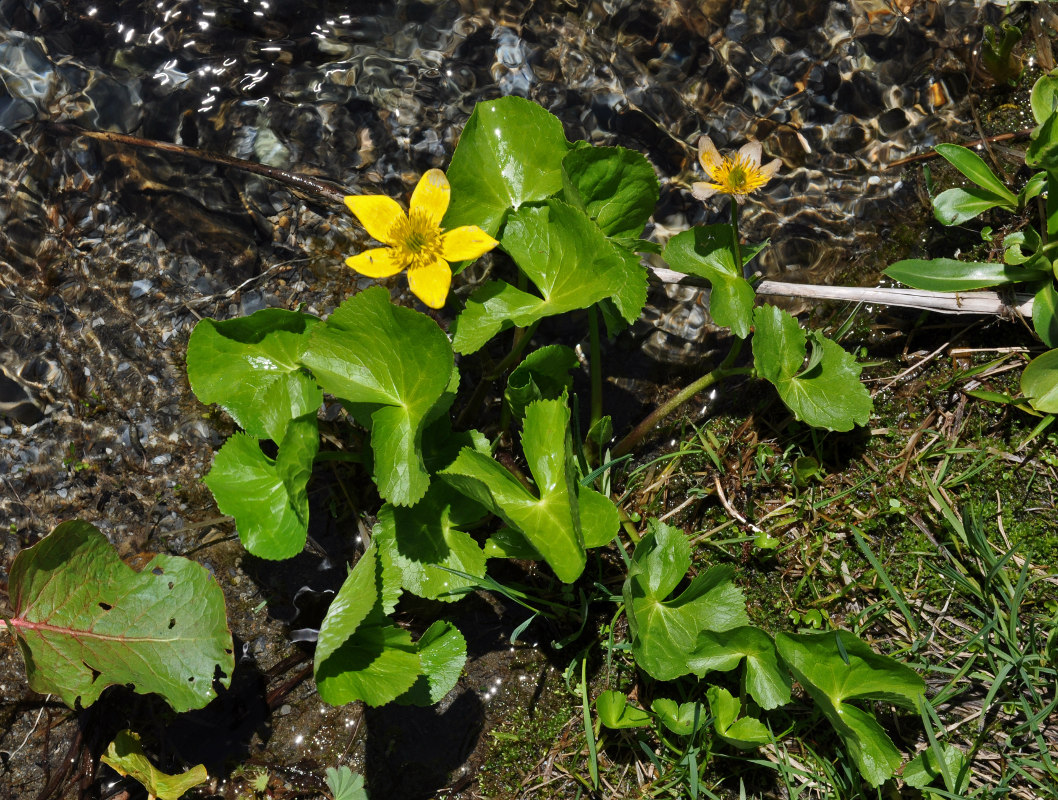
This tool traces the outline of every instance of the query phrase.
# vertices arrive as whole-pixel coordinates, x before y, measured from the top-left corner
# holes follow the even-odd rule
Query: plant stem
[[[598,309],[596,305],[592,305],[588,310],[591,398],[589,431],[602,416],[602,370],[599,331]]]
[[[740,237],[738,219],[738,203],[733,195],[730,202],[731,208],[731,223],[733,238],[733,245],[736,264],[736,275],[742,276],[743,272],[743,262],[740,247]]]
[[[724,361],[713,370],[689,385],[656,409],[619,442],[611,452],[611,458],[620,457],[632,449],[661,421],[680,406],[702,391],[725,378],[737,375],[752,374],[753,368],[734,368],[730,366],[738,357],[743,343],[743,339],[736,339]]]
[[[478,409],[495,380],[501,376],[518,361],[522,352],[529,343],[539,324],[539,320],[526,328],[516,330],[511,349],[507,356],[489,373],[483,376],[476,387],[474,392],[456,421],[456,428],[463,428],[472,416],[476,416]]]

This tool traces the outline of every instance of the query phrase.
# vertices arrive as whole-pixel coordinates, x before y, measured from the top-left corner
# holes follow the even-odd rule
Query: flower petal
[[[396,251],[389,247],[370,249],[354,256],[349,257],[345,260],[346,265],[363,275],[373,278],[383,278],[392,276],[399,272],[404,266],[403,262],[396,257]]]
[[[410,213],[424,214],[434,226],[439,226],[442,219],[449,205],[451,191],[449,182],[444,173],[439,169],[431,169],[422,175],[412,195],[410,203]]]
[[[776,158],[766,164],[762,165],[759,170],[761,174],[765,179],[765,182],[773,177],[782,164],[780,159]]]
[[[372,238],[385,244],[396,244],[391,234],[395,226],[406,218],[403,210],[396,201],[385,195],[351,195],[344,198],[346,205],[357,218]]]
[[[477,226],[464,226],[445,232],[442,236],[442,257],[449,261],[458,261],[475,259],[494,248],[499,243]]]
[[[408,270],[409,287],[414,295],[420,299],[425,305],[438,310],[444,306],[451,282],[452,276],[451,269],[446,261],[439,259],[437,261],[421,266],[414,266]]]
[[[739,159],[744,164],[748,163],[757,168],[760,164],[762,149],[760,141],[751,140],[741,147],[738,154]]]
[[[707,200],[717,193],[720,189],[716,185],[704,182],[696,182],[692,184],[692,195],[697,199],[701,201]]]
[[[717,149],[708,136],[702,136],[699,140],[698,146],[699,152],[699,161],[703,169],[711,179],[714,170],[722,164],[723,160]]]

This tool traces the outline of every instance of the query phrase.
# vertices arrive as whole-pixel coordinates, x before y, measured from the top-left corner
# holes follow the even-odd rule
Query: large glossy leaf
[[[461,135],[447,172],[452,191],[450,205],[443,222],[445,229],[466,225],[477,225],[493,236],[497,236],[507,212],[529,202],[543,200],[562,190],[562,161],[570,147],[559,120],[540,106],[518,97],[507,97],[477,104]]]
[[[213,493],[220,511],[235,518],[236,526],[242,545],[255,556],[273,560],[290,558],[301,552],[306,542],[309,517],[307,486],[319,444],[315,412],[309,415],[293,420],[288,425],[275,459],[268,457],[261,449],[259,441],[243,433],[234,434],[216,454],[213,467],[203,480]]]
[[[773,738],[767,727],[758,720],[751,717],[738,717],[741,710],[741,702],[722,687],[712,686],[706,692],[713,718],[714,730],[726,742],[740,749],[753,749],[763,744],[771,742]]]
[[[205,766],[200,764],[185,772],[174,775],[167,774],[156,768],[147,757],[141,745],[139,735],[129,730],[122,730],[108,746],[107,750],[99,759],[121,775],[131,777],[142,785],[151,797],[161,800],[177,800],[190,789],[207,781],[209,776]]]
[[[417,596],[454,602],[463,595],[459,590],[477,585],[474,579],[485,575],[486,558],[482,549],[473,538],[459,527],[479,521],[487,513],[481,506],[460,494],[441,481],[434,481],[423,498],[412,507],[397,507],[386,503],[379,512],[379,524],[374,538],[380,549],[387,552],[402,573],[402,585]],[[450,570],[473,576],[466,579]]]
[[[571,348],[561,345],[549,345],[528,354],[510,375],[504,397],[515,419],[523,418],[526,405],[540,399],[559,399],[567,392],[572,390],[572,378],[570,373],[579,363],[576,354]]]
[[[570,584],[582,573],[586,562],[585,547],[597,546],[612,539],[620,525],[617,512],[611,501],[588,487],[578,487],[573,462],[569,428],[570,412],[564,400],[539,400],[526,408],[522,442],[523,449],[536,489],[529,490],[507,469],[485,454],[465,448],[453,464],[439,475],[461,492],[474,499],[501,518],[527,541],[550,565],[560,580]]]
[[[1021,380],[1021,391],[1028,399],[1033,408],[1046,413],[1058,413],[1058,349],[1052,349],[1033,359],[1023,370]]]
[[[138,693],[159,693],[177,712],[204,706],[215,697],[214,676],[219,669],[221,683],[227,687],[234,667],[232,640],[225,619],[223,596],[213,577],[202,566],[183,558],[157,554],[139,573],[123,563],[102,533],[85,521],[62,522],[47,538],[18,554],[11,568],[8,589],[14,616],[8,621],[25,660],[29,686],[39,693],[56,695],[70,707],[91,705],[108,685],[131,685]]]
[[[992,171],[980,156],[965,147],[953,144],[938,144],[934,150],[958,169],[961,173],[995,198],[998,204],[1003,204],[1012,209],[1017,207],[1017,198],[1009,189]]]
[[[461,674],[466,661],[466,641],[457,628],[448,621],[438,620],[427,629],[416,644],[422,673],[410,689],[397,699],[397,703],[427,706],[440,702],[455,686]]]
[[[710,284],[710,313],[717,324],[730,328],[738,338],[747,338],[753,319],[755,292],[738,268],[733,250],[733,234],[730,225],[717,224],[692,228],[671,238],[666,245],[663,256],[672,269],[705,278]]]
[[[206,318],[197,324],[188,344],[187,357],[188,380],[200,402],[220,404],[247,433],[254,437],[282,441],[288,421],[315,411],[322,402],[322,393],[313,381],[303,374],[300,359],[310,332],[321,321],[314,316],[278,309],[263,309],[247,317],[220,322]]]
[[[1058,169],[1058,114],[1051,114],[1038,127],[1034,129],[1030,137],[1030,143],[1025,154],[1025,162],[1027,166],[1045,170],[1053,175]]]
[[[376,547],[372,545],[365,552],[349,574],[329,608],[319,632],[314,664],[315,679],[320,698],[334,706],[360,700],[374,707],[391,702],[411,688],[421,673],[421,666],[410,633],[394,625],[384,612],[384,597],[399,585],[399,573],[385,569]]]
[[[455,360],[447,336],[429,316],[392,304],[384,287],[372,287],[346,300],[323,324],[315,327],[301,361],[310,368],[324,390],[349,403],[357,404],[370,421],[375,481],[383,498],[396,505],[412,505],[424,495],[430,480],[421,453],[422,431],[437,406],[451,402],[448,392]]]
[[[891,265],[883,272],[890,277],[914,288],[923,290],[957,292],[1017,283],[1042,278],[1044,273],[1034,270],[1028,270],[1023,267],[991,262],[969,262],[943,258],[929,260],[915,259],[902,260]]]
[[[1046,346],[1053,348],[1058,346],[1058,292],[1055,288],[1053,281],[1047,280],[1036,293],[1033,304],[1032,318],[1034,329]]]
[[[754,365],[758,375],[774,385],[783,401],[798,419],[812,426],[838,431],[848,431],[856,424],[867,424],[873,406],[870,396],[859,380],[861,369],[853,357],[837,344],[813,331],[806,333],[791,315],[773,306],[766,305],[757,309],[754,316],[756,328],[753,344]],[[801,371],[810,340],[813,350],[808,367]]]
[[[691,565],[690,547],[684,532],[652,519],[647,533],[637,545],[622,589],[632,642],[632,651],[638,665],[657,680],[670,680],[693,671],[689,660],[697,647],[699,635],[703,630],[724,631],[748,624],[743,593],[731,582],[732,570],[725,566],[715,566],[696,576],[678,597],[669,597],[683,579]]]
[[[901,763],[900,753],[872,715],[850,704],[849,700],[878,700],[915,710],[920,695],[925,691],[925,682],[914,671],[891,658],[876,653],[852,634],[843,630],[816,634],[777,634],[775,640],[778,652],[797,680],[831,722],[864,777],[872,786],[878,786],[891,776]]]
[[[774,644],[770,636],[762,630],[749,626],[743,626],[725,631],[704,631],[700,633],[695,651],[690,656],[688,661],[691,671],[700,677],[713,670],[726,671],[733,669],[745,658],[746,663],[745,684],[746,690],[763,709],[770,709],[789,703],[791,695],[791,681],[788,672],[779,665]]]
[[[585,212],[608,236],[636,239],[640,236],[659,199],[659,184],[653,168],[641,153],[619,147],[581,147],[571,151],[563,158],[563,194],[566,201]]]
[[[487,283],[474,292],[457,320],[453,345],[456,351],[463,354],[474,352],[500,331],[513,325],[524,327],[542,318],[588,307],[618,292],[628,267],[602,232],[584,213],[561,201],[551,200],[544,206],[521,209],[511,215],[505,228],[501,244],[539,291],[539,296],[522,291],[501,281]]]

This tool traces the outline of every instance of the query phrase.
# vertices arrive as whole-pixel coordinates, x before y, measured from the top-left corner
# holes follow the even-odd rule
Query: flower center
[[[719,167],[714,171],[713,178],[717,186],[724,192],[737,195],[745,195],[764,185],[767,181],[760,168],[748,159],[744,160],[737,155],[729,158],[725,157]]]
[[[414,268],[428,265],[441,258],[441,238],[442,232],[439,226],[435,224],[427,213],[420,209],[411,210],[408,217],[397,222],[391,234],[391,240],[395,242],[394,247],[402,261],[404,268]]]

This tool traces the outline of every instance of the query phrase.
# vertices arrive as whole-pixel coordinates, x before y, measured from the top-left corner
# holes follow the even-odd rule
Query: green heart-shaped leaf
[[[601,693],[596,700],[596,708],[601,724],[609,729],[625,729],[650,726],[652,718],[649,713],[628,703],[628,698],[624,693],[613,690],[608,690]]]
[[[320,628],[314,662],[314,673],[320,698],[329,704],[340,705],[360,699],[372,706],[383,705],[394,700],[412,687],[421,673],[420,660],[409,633],[393,624],[385,614],[385,598],[399,589],[399,573],[386,568],[373,543],[357,562],[332,602]]]
[[[429,706],[438,703],[454,688],[461,674],[466,661],[466,642],[459,630],[451,623],[444,620],[437,620],[427,629],[416,644],[416,649],[419,656],[422,673],[411,688],[403,695],[397,698],[397,703]]]
[[[708,718],[702,703],[688,702],[679,705],[673,700],[666,698],[658,698],[653,701],[651,708],[665,727],[674,734],[682,736],[692,735],[704,725]]]
[[[559,120],[539,105],[517,97],[507,97],[477,104],[462,132],[447,173],[452,190],[450,206],[442,223],[446,229],[475,224],[495,238],[509,209],[517,209],[525,203],[544,200],[562,189],[562,160],[570,148]]]
[[[749,282],[745,280],[736,263],[732,230],[730,225],[717,224],[692,228],[671,238],[666,245],[663,256],[667,263],[675,270],[705,278],[710,284],[710,313],[717,324],[730,328],[739,339],[748,337],[753,320],[755,293]]]
[[[292,420],[288,425],[274,461],[263,453],[257,440],[243,433],[234,434],[215,455],[213,467],[203,480],[214,495],[220,512],[234,517],[239,536],[245,548],[255,556],[274,560],[290,558],[301,552],[306,542],[309,517],[307,486],[319,443],[315,411],[311,415]]]
[[[714,730],[725,741],[738,748],[748,750],[773,741],[771,734],[765,725],[758,720],[751,717],[737,718],[742,706],[740,700],[721,687],[711,686],[706,693],[713,719]]]
[[[217,583],[202,566],[183,558],[157,554],[139,573],[124,564],[102,533],[87,522],[76,520],[60,524],[47,538],[17,554],[9,575],[9,591],[13,612],[8,622],[24,658],[30,687],[42,694],[55,694],[69,707],[92,705],[107,686],[130,684],[139,694],[159,693],[176,712],[203,707],[216,696],[213,685],[215,671],[220,670],[222,685],[228,686],[234,667],[232,640],[226,624],[223,596]]]
[[[387,552],[395,565],[401,569],[403,587],[421,597],[451,601],[458,600],[462,595],[459,590],[477,585],[473,578],[465,578],[447,570],[455,570],[477,578],[485,576],[486,558],[482,549],[470,535],[459,529],[460,525],[476,522],[486,514],[485,510],[444,483],[435,480],[421,500],[412,507],[397,507],[386,503],[379,512],[379,524],[374,538],[381,550]]]
[[[510,215],[500,244],[540,292],[538,296],[517,289],[501,281],[486,283],[473,293],[455,324],[454,349],[461,354],[473,353],[500,331],[513,325],[524,327],[542,318],[585,308],[618,293],[623,281],[627,279],[628,267],[602,232],[584,213],[559,200],[549,200],[544,206],[523,208]]]
[[[855,424],[864,425],[869,419],[873,406],[870,396],[859,380],[861,368],[852,356],[837,344],[813,331],[806,333],[791,315],[773,306],[766,305],[756,309],[754,317],[756,328],[752,344],[756,372],[775,386],[782,400],[798,419],[812,426],[838,431],[849,431]],[[816,349],[813,360],[818,359],[809,369],[801,370],[810,336]]]
[[[263,309],[247,317],[220,322],[206,318],[197,324],[188,343],[187,359],[188,379],[200,402],[220,404],[250,436],[282,441],[288,421],[314,411],[322,404],[322,392],[302,371],[300,359],[310,332],[321,321],[314,316],[278,309]]]
[[[762,708],[770,709],[789,703],[791,695],[791,681],[788,673],[780,668],[773,640],[763,631],[750,626],[744,626],[725,631],[704,631],[700,633],[696,649],[688,660],[691,671],[700,677],[711,670],[728,671],[735,668],[742,659],[746,660],[745,686],[747,691]]]
[[[690,660],[702,631],[724,631],[748,624],[743,593],[731,582],[732,570],[726,566],[714,566],[696,577],[678,597],[666,599],[683,579],[691,565],[690,547],[684,532],[652,519],[647,533],[636,546],[622,591],[632,639],[632,651],[638,665],[657,680],[671,680],[692,671]]]
[[[527,488],[509,471],[487,455],[465,448],[453,464],[439,474],[444,480],[494,513],[524,537],[531,546],[542,555],[562,582],[571,583],[581,574],[586,563],[585,548],[609,542],[617,532],[619,521],[616,508],[611,501],[588,487],[577,487],[569,428],[570,412],[564,400],[539,400],[526,407],[522,440],[523,450],[535,483],[535,492]]]
[[[901,763],[901,755],[874,717],[846,701],[856,699],[884,701],[912,709],[916,708],[919,696],[925,691],[925,683],[914,671],[891,658],[876,653],[852,634],[843,630],[816,634],[776,634],[775,643],[780,655],[798,681],[832,723],[864,777],[871,785],[877,786],[893,775]]]
[[[566,201],[585,212],[607,235],[619,238],[638,239],[658,202],[659,183],[651,165],[641,153],[619,147],[581,147],[568,152],[562,161],[563,179],[563,194]]]
[[[369,416],[374,464],[374,479],[383,498],[396,505],[412,505],[424,495],[431,479],[422,459],[421,442],[423,429],[439,405],[450,402],[450,388],[454,359],[447,336],[429,316],[392,304],[384,287],[372,287],[346,300],[324,323],[316,327],[302,356],[302,363],[309,367],[324,390],[349,403],[359,405],[358,416]]]
[[[520,420],[524,415],[525,407],[532,402],[542,399],[559,399],[567,392],[572,390],[572,378],[569,373],[579,364],[576,354],[571,348],[561,345],[549,345],[529,353],[510,375],[504,397],[515,418]]]

